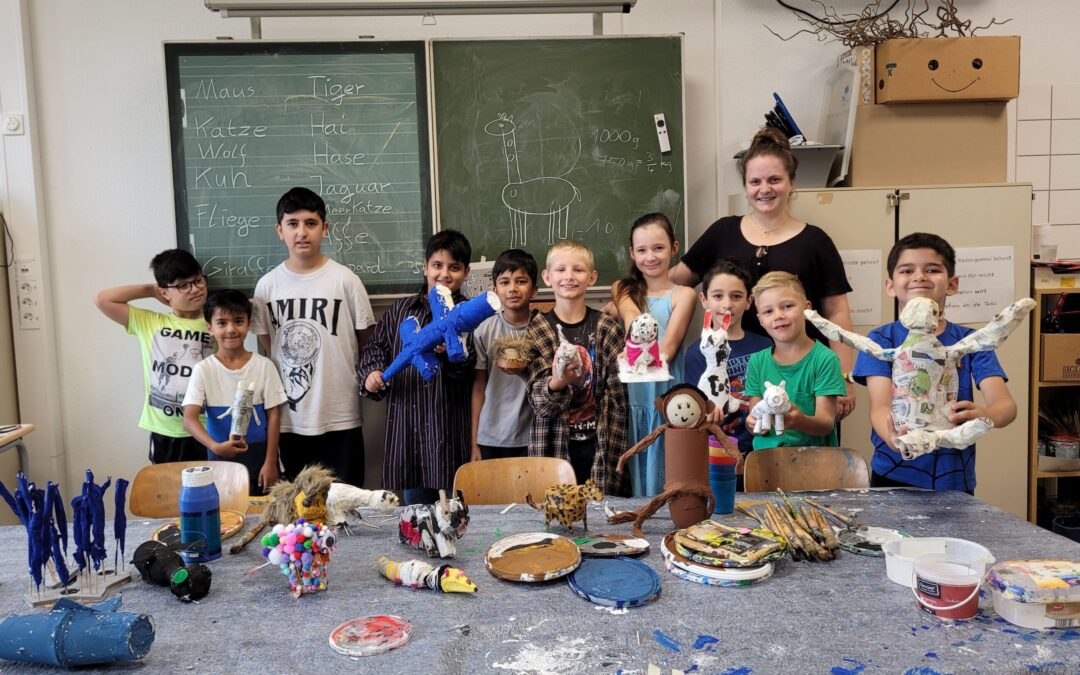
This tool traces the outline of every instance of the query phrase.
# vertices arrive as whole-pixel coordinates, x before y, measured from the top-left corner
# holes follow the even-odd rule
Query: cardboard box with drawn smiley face
[[[944,102],[949,101],[1002,101],[1017,98],[1019,85],[1020,36],[986,36],[974,37],[899,39],[887,40],[875,47],[876,103]]]

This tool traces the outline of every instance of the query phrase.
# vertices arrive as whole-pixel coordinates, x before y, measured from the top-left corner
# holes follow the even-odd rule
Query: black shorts
[[[173,462],[202,461],[207,460],[207,449],[197,440],[192,436],[176,438],[152,432],[150,436],[149,457],[150,462],[154,464]]]
[[[294,433],[281,433],[279,441],[279,455],[284,471],[284,477],[291,480],[306,466],[317,463],[333,471],[338,481],[359,487],[363,487],[365,458],[363,432],[362,426],[350,429],[329,432],[314,436],[306,436]]]

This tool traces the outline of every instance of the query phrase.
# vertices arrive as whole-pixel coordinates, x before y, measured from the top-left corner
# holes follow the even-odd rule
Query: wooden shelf
[[[1076,387],[1080,387],[1080,381],[1075,381],[1063,382],[1059,381],[1049,382],[1038,381],[1034,384],[1038,387],[1049,388]]]
[[[1080,477],[1080,470],[1076,470],[1072,471],[1058,471],[1054,472],[1046,471],[1037,471],[1037,478],[1041,479],[1044,478],[1057,478]]]

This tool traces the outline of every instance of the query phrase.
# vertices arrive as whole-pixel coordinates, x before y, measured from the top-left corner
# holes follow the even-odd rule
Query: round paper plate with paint
[[[685,580],[704,585],[727,587],[740,587],[752,585],[763,581],[771,576],[774,570],[773,564],[769,563],[757,568],[738,568],[725,570],[725,572],[734,572],[744,576],[744,578],[726,579],[715,578],[699,574],[682,568],[670,559],[665,557],[664,563],[667,570],[676,576]],[[745,578],[751,572],[759,576],[753,578]]]
[[[856,529],[842,529],[836,528],[838,542],[844,550],[855,554],[876,557],[884,557],[884,552],[881,547],[888,542],[911,537],[911,535],[901,530],[869,526],[861,526]]]
[[[242,531],[244,526],[244,514],[233,510],[221,510],[220,515],[220,536],[223,541]],[[180,524],[179,519],[173,519],[156,528],[151,534],[152,539],[168,546],[177,545],[181,543]]]
[[[506,537],[492,544],[485,556],[486,567],[493,576],[510,581],[536,582],[559,578],[575,570],[581,562],[581,554],[577,546],[568,538],[549,533],[523,533]]]
[[[351,656],[365,656],[379,654],[404,645],[409,640],[412,630],[412,623],[400,617],[391,615],[376,615],[354,619],[342,624],[332,631],[329,638],[329,645],[334,651]]]
[[[581,552],[582,556],[596,558],[623,557],[627,556],[634,557],[647,553],[650,546],[647,540],[623,534],[599,534],[586,536],[573,540]]]
[[[626,558],[592,558],[583,560],[581,564],[568,578],[569,587],[578,595],[598,605],[618,608],[643,606],[656,599],[660,595],[661,583],[659,575],[649,566],[637,560]]]

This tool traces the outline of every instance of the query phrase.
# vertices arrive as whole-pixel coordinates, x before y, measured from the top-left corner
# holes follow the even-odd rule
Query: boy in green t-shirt
[[[744,392],[751,408],[762,398],[766,381],[776,384],[783,382],[792,404],[791,411],[784,416],[784,434],[777,435],[771,430],[753,438],[754,450],[780,446],[836,446],[838,442],[835,426],[837,397],[847,393],[838,358],[828,347],[809,338],[806,332],[803,310],[810,306],[798,277],[786,272],[771,272],[764,275],[754,287],[752,293],[760,323],[774,342],[774,347],[755,353],[748,362]],[[753,432],[756,420],[752,412],[746,418],[747,427]]]
[[[150,461],[154,463],[206,460],[206,449],[184,429],[182,403],[194,365],[213,353],[212,340],[201,312],[207,296],[206,278],[198,261],[187,251],[172,249],[158,254],[150,263],[157,283],[124,285],[99,291],[94,297],[94,303],[103,313],[139,339],[142,357],[145,398],[138,426],[150,432]],[[168,313],[156,312],[128,304],[142,298],[156,298],[172,310]]]

